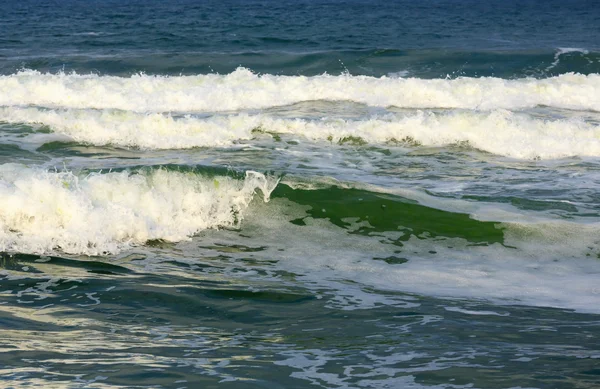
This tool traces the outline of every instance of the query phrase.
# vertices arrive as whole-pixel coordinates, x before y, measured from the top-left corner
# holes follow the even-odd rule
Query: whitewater
[[[480,78],[462,77],[451,79],[430,79],[377,77],[344,75],[294,76],[259,75],[245,68],[238,68],[228,75],[212,74],[192,76],[167,76],[139,74],[128,77],[103,76],[94,74],[61,73],[57,74],[26,70],[10,75],[0,76],[0,88],[9,92],[0,96],[0,105],[33,105],[57,108],[77,108],[118,109],[139,112],[211,112],[263,108],[317,100],[346,100],[377,107],[430,108],[455,108],[488,110],[496,108],[515,109],[535,107],[540,105],[567,109],[600,111],[600,76],[596,74],[585,75],[570,73],[544,79],[521,79],[509,80],[490,77]]]

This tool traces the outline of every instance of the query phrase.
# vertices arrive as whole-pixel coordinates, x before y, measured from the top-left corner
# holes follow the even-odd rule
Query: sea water
[[[7,0],[0,5],[0,388],[599,388],[600,382],[600,7],[596,1],[286,0],[212,1]]]

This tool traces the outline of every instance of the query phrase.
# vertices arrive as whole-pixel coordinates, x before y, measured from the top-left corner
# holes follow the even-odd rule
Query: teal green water
[[[596,37],[600,10],[594,1],[372,1],[158,1],[68,0],[55,2],[9,1],[0,5],[0,216],[0,388],[558,388],[600,388],[600,195],[600,49]]]

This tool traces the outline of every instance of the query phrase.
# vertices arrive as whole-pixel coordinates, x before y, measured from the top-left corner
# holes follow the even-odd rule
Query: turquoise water
[[[0,388],[600,388],[600,243],[600,48],[596,39],[600,10],[595,2],[521,1],[270,1],[65,1],[9,1],[0,5],[0,336]]]

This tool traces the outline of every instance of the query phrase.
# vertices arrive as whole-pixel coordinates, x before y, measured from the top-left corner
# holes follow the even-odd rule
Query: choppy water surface
[[[600,48],[595,40],[600,10],[594,2],[461,2],[263,1],[237,2],[71,1],[57,2],[10,1],[0,5],[0,180],[0,387],[100,388],[595,388],[600,383]]]

